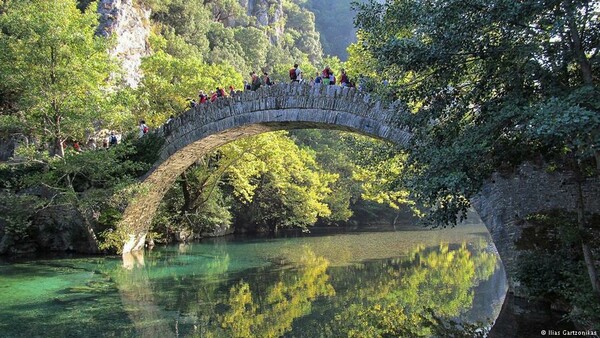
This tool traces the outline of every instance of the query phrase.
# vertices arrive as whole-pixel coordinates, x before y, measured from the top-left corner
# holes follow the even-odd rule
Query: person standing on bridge
[[[258,90],[260,87],[261,86],[261,82],[260,77],[255,73],[257,72],[252,72],[251,75],[252,76],[251,83],[251,90],[254,91]]]
[[[273,83],[270,78],[267,72],[263,72],[263,83],[267,86],[272,86],[273,84]]]
[[[329,66],[326,66],[322,71],[322,81],[324,85],[329,85],[330,81],[330,74],[332,73]]]
[[[340,85],[343,87],[350,87],[350,82],[348,77],[344,69],[341,69]]]
[[[319,72],[318,73],[317,71],[316,76],[314,79],[314,84],[318,84],[322,83],[322,78]]]
[[[199,99],[198,103],[200,104],[205,103],[208,101],[208,97],[204,92],[203,90],[200,90],[199,95]]]
[[[302,76],[302,72],[298,64],[294,64],[293,69],[292,67],[289,71],[289,75],[291,82],[300,82],[302,81],[301,74]]]

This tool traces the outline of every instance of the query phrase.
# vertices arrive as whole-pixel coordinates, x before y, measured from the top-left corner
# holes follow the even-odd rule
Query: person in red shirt
[[[205,92],[201,90],[199,93],[199,101],[198,101],[200,104],[205,103],[208,101],[208,96],[204,93]]]

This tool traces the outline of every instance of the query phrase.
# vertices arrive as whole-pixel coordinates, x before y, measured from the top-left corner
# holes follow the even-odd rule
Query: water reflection
[[[446,335],[451,320],[474,322],[496,317],[505,288],[503,271],[487,237],[468,229],[456,236],[464,239],[440,243],[439,239],[423,240],[427,235],[414,232],[391,232],[253,241],[217,241],[162,248],[140,255],[127,256],[120,260],[108,258],[85,258],[41,261],[0,266],[0,289],[4,292],[0,309],[0,332],[6,337],[33,336],[57,336],[228,337],[319,337],[348,336],[357,337]],[[24,328],[17,323],[35,323]]]
[[[329,276],[325,273],[329,264],[327,260],[322,257],[318,257],[305,245],[302,250],[302,256],[295,269],[281,273],[276,281],[272,281],[266,289],[260,289],[264,284],[253,284],[257,290],[253,296],[250,283],[242,281],[231,288],[226,304],[228,309],[219,319],[223,328],[234,337],[278,337],[291,330],[294,320],[311,313],[311,305],[315,298],[332,296],[336,293],[329,281]]]
[[[435,248],[418,246],[405,257],[329,268],[328,259],[317,255],[307,246],[301,247],[300,259],[291,265],[273,271],[269,268],[260,268],[233,279],[224,293],[222,283],[203,283],[198,280],[173,277],[170,287],[178,291],[162,295],[163,307],[178,312],[170,331],[160,322],[169,314],[161,313],[150,303],[154,299],[148,294],[153,289],[162,290],[163,286],[120,279],[119,284],[126,282],[127,286],[120,286],[127,310],[131,308],[136,315],[130,315],[139,335],[176,333],[180,335],[223,336],[240,337],[278,337],[289,333],[306,337],[327,336],[369,337],[446,335],[449,329],[448,324],[457,319],[469,321],[469,318],[461,318],[473,305],[475,287],[492,276],[498,267],[497,256],[488,250],[485,240],[470,244],[452,245],[442,243]],[[132,285],[140,288],[139,292],[131,292]],[[132,298],[137,300],[136,306],[132,306]],[[138,266],[141,272],[144,266]],[[138,277],[149,275],[142,273]]]
[[[451,249],[448,244],[442,244],[436,249],[418,247],[405,259],[396,259],[346,268],[340,275],[352,275],[352,279],[345,276],[340,280],[347,281],[352,280],[360,282],[356,284],[345,283],[341,285],[334,283],[336,290],[345,289],[334,302],[334,318],[327,323],[317,322],[303,324],[308,328],[316,328],[310,333],[328,332],[350,337],[417,336],[446,335],[446,325],[472,307],[474,296],[473,288],[481,282],[491,277],[498,264],[496,256],[492,253],[485,251],[485,246],[480,245],[469,250],[464,242],[461,246]]]

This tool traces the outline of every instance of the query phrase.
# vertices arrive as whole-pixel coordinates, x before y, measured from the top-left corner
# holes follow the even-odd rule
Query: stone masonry
[[[526,162],[514,172],[509,174],[494,173],[490,179],[485,183],[478,195],[471,199],[471,203],[489,230],[495,245],[506,269],[509,280],[510,290],[519,295],[518,282],[513,278],[519,253],[516,244],[522,236],[522,224],[521,220],[530,214],[543,211],[558,210],[574,211],[577,207],[576,202],[577,186],[571,174],[563,172],[547,172],[541,167]],[[590,213],[600,213],[600,182],[597,177],[586,180],[582,187],[585,203],[584,209]]]

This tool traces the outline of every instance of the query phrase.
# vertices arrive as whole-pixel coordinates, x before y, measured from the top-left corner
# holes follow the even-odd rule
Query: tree
[[[600,35],[597,1],[577,0],[538,1],[534,0],[521,1],[497,0],[483,2],[474,0],[431,1],[413,0],[400,0],[382,4],[372,3],[360,5],[357,20],[365,48],[377,61],[377,70],[386,72],[397,97],[408,103],[413,113],[398,116],[398,124],[408,127],[414,133],[404,182],[419,201],[432,209],[430,220],[439,225],[452,224],[465,215],[470,200],[493,170],[502,166],[516,165],[526,160],[541,156],[548,160],[564,159],[558,163],[577,163],[576,171],[580,173],[592,172],[597,151],[599,125],[597,118],[600,108],[598,101],[598,46]],[[561,137],[574,130],[580,131],[572,139]],[[592,278],[594,289],[599,289],[596,279]],[[574,168],[569,164],[562,169]]]
[[[274,230],[284,227],[304,227],[314,224],[319,217],[328,217],[331,212],[325,201],[331,190],[330,186],[337,180],[338,175],[327,172],[319,167],[315,160],[313,153],[305,149],[301,149],[282,133],[267,133],[251,138],[239,140],[222,148],[223,158],[230,158],[236,156],[243,156],[236,166],[232,166],[228,174],[230,184],[234,187],[233,193],[241,203],[237,205],[238,221],[243,224],[251,224],[263,229]]]
[[[163,203],[159,220],[167,220],[173,228],[190,227],[194,230],[210,230],[215,225],[229,225],[232,213],[236,218],[237,225],[253,226],[262,230],[276,230],[283,227],[306,227],[314,224],[319,217],[327,217],[332,213],[327,202],[331,194],[331,188],[339,176],[325,171],[315,162],[314,153],[299,147],[282,132],[273,132],[238,140],[221,147],[214,152],[198,160],[195,166],[184,173],[180,179],[179,183],[170,190]],[[229,193],[234,199],[222,198],[223,193]],[[157,221],[156,226],[163,221]]]
[[[245,28],[238,28],[234,30],[234,39],[241,45],[246,63],[252,70],[259,72],[266,64],[266,58],[268,49],[265,47],[269,45],[269,41],[264,32],[259,29],[252,27]]]
[[[187,43],[197,46],[205,56],[208,52],[208,40],[205,38],[210,28],[212,13],[209,9],[205,7],[202,0],[177,0],[170,2],[167,6],[153,8],[152,17],[153,21],[160,24],[173,29],[175,34]]]
[[[408,192],[403,187],[399,178],[404,169],[405,155],[392,145],[383,141],[352,133],[326,130],[300,130],[292,132],[292,136],[298,144],[309,148],[315,152],[317,161],[322,168],[326,168],[339,176],[332,188],[336,193],[329,196],[326,200],[332,214],[322,220],[326,222],[341,222],[346,221],[355,213],[359,215],[370,212],[362,202],[367,201],[376,203],[384,210],[389,207],[388,211],[397,211],[393,222],[394,226],[400,213],[406,206],[413,207],[415,203],[408,199]],[[383,218],[384,212],[379,212],[377,218]]]
[[[33,134],[53,142],[53,153],[64,157],[63,143],[67,138],[81,139],[86,129],[93,128],[93,122],[99,118],[102,109],[108,101],[111,73],[116,71],[115,65],[109,58],[107,51],[107,41],[94,35],[98,20],[92,4],[83,14],[76,6],[76,2],[69,0],[12,1],[0,17],[0,83],[18,93],[18,106],[21,117]]]
[[[231,85],[237,88],[242,87],[242,78],[231,66],[220,64],[210,65],[197,58],[195,53],[197,49],[193,46],[186,43],[175,36],[171,36],[177,43],[173,43],[161,35],[153,35],[151,41],[156,53],[144,59],[141,67],[145,75],[137,90],[138,101],[135,109],[139,118],[143,118],[152,125],[161,125],[171,115],[178,115],[189,108],[189,100],[197,97],[199,90],[213,90],[217,87],[226,88]]]
[[[301,7],[292,1],[283,1],[283,8],[286,15],[285,31],[293,44],[287,47],[291,50],[293,46],[303,53],[307,54],[311,63],[315,64],[320,62],[323,54],[319,38],[319,34],[315,29],[315,18],[313,13]]]
[[[313,301],[319,297],[330,297],[336,294],[329,281],[327,270],[329,263],[325,258],[317,256],[309,247],[304,247],[301,257],[293,274],[281,273],[278,281],[264,291],[264,297],[254,296],[249,283],[242,281],[230,288],[229,297],[225,303],[228,309],[220,319],[221,326],[235,337],[247,337],[251,336],[270,337],[280,337],[291,330],[294,320],[310,314]],[[261,302],[257,303],[257,297]]]

